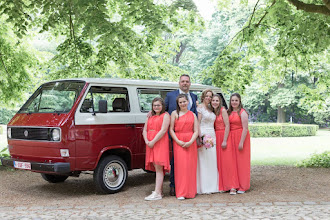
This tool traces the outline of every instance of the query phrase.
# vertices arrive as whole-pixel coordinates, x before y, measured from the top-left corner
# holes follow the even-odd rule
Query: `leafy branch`
[[[0,58],[6,72],[9,77],[9,74],[6,66],[4,62],[2,56],[3,56],[0,52]]]
[[[288,0],[288,2],[295,6],[297,9],[298,10],[302,10],[306,12],[316,13],[323,14],[327,16],[330,16],[330,0],[322,0],[324,4],[324,5],[309,4],[302,2],[298,0]]]

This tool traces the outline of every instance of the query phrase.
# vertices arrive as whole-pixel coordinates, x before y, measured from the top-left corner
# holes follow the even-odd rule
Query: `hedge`
[[[330,168],[330,151],[326,151],[320,154],[314,154],[309,158],[302,161],[297,164],[296,165],[296,166],[301,167],[319,167]]]
[[[251,137],[292,137],[311,136],[315,136],[317,131],[319,127],[318,125],[310,124],[297,124],[275,123],[255,123],[253,124],[249,124],[249,130]]]

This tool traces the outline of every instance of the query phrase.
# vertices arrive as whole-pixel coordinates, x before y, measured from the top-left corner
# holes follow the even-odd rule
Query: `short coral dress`
[[[250,135],[248,130],[245,140],[243,144],[243,150],[238,150],[238,146],[240,141],[243,129],[240,116],[239,117],[238,113],[233,111],[229,116],[230,128],[230,138],[233,149],[235,149],[236,158],[237,170],[239,185],[238,190],[243,191],[247,191],[250,187]],[[241,108],[240,114],[241,114],[246,110],[242,109]]]
[[[239,188],[237,173],[236,158],[236,153],[231,143],[231,138],[229,134],[227,141],[227,147],[223,149],[221,146],[224,139],[225,129],[225,125],[223,120],[222,113],[224,107],[222,107],[219,114],[216,118],[214,125],[215,125],[216,135],[217,159],[218,157],[217,163],[219,175],[219,191],[227,191],[233,188],[235,189]]]
[[[164,172],[169,172],[170,170],[169,153],[169,139],[168,132],[166,132],[162,138],[156,142],[156,143],[153,148],[146,146],[146,151],[145,168],[146,170],[155,171],[155,167],[154,167],[153,163],[160,165],[164,167]],[[162,127],[163,121],[165,114],[169,114],[166,112],[160,115],[155,115],[151,117],[148,119],[147,128],[147,137],[149,141],[153,140],[153,139],[161,129]]]
[[[195,198],[197,191],[197,181],[196,177],[197,169],[197,145],[195,140],[188,148],[184,148],[180,146],[173,140],[174,160],[174,165],[175,185],[176,197]],[[188,111],[187,113],[175,120],[174,130],[176,135],[179,140],[186,142],[190,141],[192,136],[194,132],[194,112]]]

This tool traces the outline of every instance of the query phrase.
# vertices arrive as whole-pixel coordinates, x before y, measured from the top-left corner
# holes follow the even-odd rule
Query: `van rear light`
[[[11,130],[11,128],[8,128],[7,131],[7,137],[10,138],[12,137]]]
[[[69,157],[70,155],[69,154],[69,150],[67,149],[60,149],[60,153],[62,157]]]
[[[54,129],[52,129],[51,134],[52,136],[51,137],[53,141],[59,141],[60,139],[60,130],[56,128]]]

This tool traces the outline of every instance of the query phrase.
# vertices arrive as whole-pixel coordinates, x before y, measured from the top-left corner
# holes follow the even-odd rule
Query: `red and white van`
[[[145,144],[142,136],[142,132],[147,113],[151,110],[151,101],[156,97],[166,97],[166,93],[178,88],[178,83],[172,82],[122,79],[68,79],[48,82],[40,86],[11,120],[7,126],[8,146],[11,158],[1,158],[2,165],[40,173],[44,179],[52,183],[63,182],[70,176],[78,176],[84,171],[93,171],[94,181],[98,190],[105,193],[115,193],[122,189],[127,178],[128,170],[145,167]],[[204,85],[192,84],[190,89],[198,95],[202,90],[209,88],[222,95],[219,88]]]

